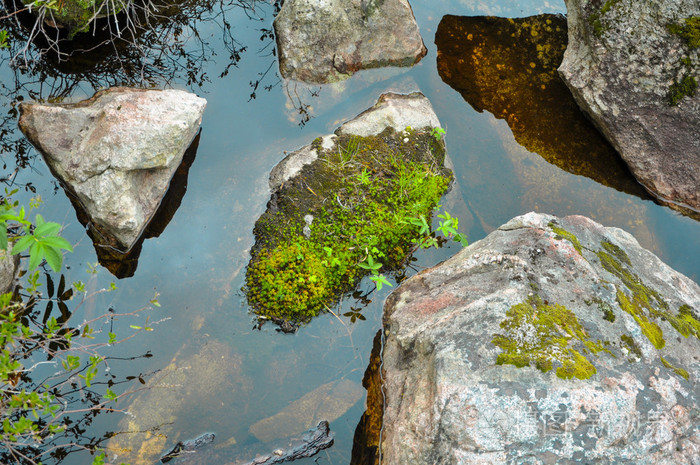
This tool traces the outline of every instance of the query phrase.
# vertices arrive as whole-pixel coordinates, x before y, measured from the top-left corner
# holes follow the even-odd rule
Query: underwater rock
[[[271,465],[313,456],[320,451],[328,448],[332,446],[334,441],[334,435],[330,431],[329,422],[324,420],[319,422],[315,428],[311,428],[299,438],[291,439],[286,447],[275,449],[272,453],[261,455],[249,462],[244,465]]]
[[[199,129],[206,100],[189,93],[177,90],[148,90],[124,88],[113,88],[96,93],[92,98],[73,104],[49,104],[35,103],[21,104],[20,128],[41,153],[55,176],[61,181],[72,202],[79,204],[87,213],[94,237],[100,238],[99,243],[126,252],[132,248],[157,210],[173,176]]]
[[[296,328],[288,322],[304,323],[333,305],[343,293],[352,290],[371,269],[383,273],[401,269],[417,246],[416,241],[421,238],[420,227],[408,220],[421,217],[428,218],[452,181],[452,172],[445,167],[445,149],[439,122],[427,98],[419,93],[404,95],[388,93],[381,96],[376,105],[341,126],[334,134],[318,138],[310,144],[290,154],[273,169],[270,176],[271,197],[266,211],[257,221],[254,228],[256,242],[251,251],[251,260],[247,268],[245,294],[252,309],[263,320],[270,319],[291,331]]]
[[[262,442],[268,442],[278,438],[282,438],[301,433],[318,424],[321,420],[333,421],[343,415],[363,397],[364,389],[359,385],[347,379],[322,385],[293,402],[277,414],[257,422],[250,427],[250,433]]]
[[[566,20],[562,15],[545,14],[526,18],[468,17],[445,15],[439,23],[435,38],[438,51],[437,64],[439,73],[444,82],[457,91],[478,112],[486,111],[507,122],[516,141],[529,151],[538,154],[550,163],[573,174],[588,177],[602,184],[643,198],[648,197],[614,149],[586,117],[559,76],[557,70],[562,60],[567,42]]]
[[[286,0],[274,22],[278,48],[280,73],[283,77],[311,83],[327,83],[346,79],[360,69],[375,68],[389,66],[412,66],[428,53],[421,37],[410,5],[407,0]]]
[[[696,43],[700,34],[700,3],[696,0],[663,0],[652,2],[640,2],[633,0],[566,0],[569,42],[559,72],[577,101],[624,159],[639,182],[660,201],[696,219],[700,217],[700,95],[696,90],[700,72],[700,49]]]
[[[197,427],[196,420],[205,423],[201,428],[219,432],[218,437],[226,444],[227,438],[222,435],[228,428],[215,422],[219,416],[214,414],[223,405],[228,405],[234,411],[243,407],[239,402],[250,389],[251,383],[242,373],[242,357],[232,352],[229,346],[216,340],[210,340],[201,347],[198,352],[187,356],[176,355],[170,364],[147,380],[145,389],[134,397],[128,408],[129,415],[120,421],[118,431],[108,442],[106,448],[110,454],[116,456],[115,462],[136,465],[151,465],[159,461],[162,456],[182,441],[181,435],[186,435],[189,428]],[[207,403],[206,399],[218,399],[215,403]],[[199,453],[190,456],[196,457]]]
[[[409,278],[388,298],[384,308],[385,341],[382,359],[385,400],[382,440],[382,464],[403,465],[431,463],[474,464],[539,463],[578,463],[695,464],[700,454],[700,287],[662,262],[622,229],[604,227],[583,216],[558,217],[530,212],[512,220],[443,263]]]
[[[194,439],[178,442],[175,447],[168,452],[168,453],[161,457],[160,461],[163,463],[169,462],[181,456],[195,453],[196,451],[213,442],[215,438],[215,435],[211,433],[206,433]]]

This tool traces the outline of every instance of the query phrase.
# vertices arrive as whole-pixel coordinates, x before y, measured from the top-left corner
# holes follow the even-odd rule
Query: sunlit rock
[[[278,46],[280,71],[283,77],[307,82],[324,83],[345,79],[358,70],[388,66],[411,66],[419,61],[427,52],[422,40],[410,5],[407,0],[286,0],[274,23]]]
[[[0,250],[0,294],[3,294],[12,291],[15,281],[15,277],[19,266],[20,258],[19,254],[17,255],[11,255],[10,252],[12,245],[10,244],[7,250]]]
[[[525,18],[467,17],[445,15],[439,24],[435,40],[438,50],[438,71],[443,81],[459,92],[470,105],[479,112],[486,111],[507,122],[517,142],[530,151],[538,154],[550,163],[573,174],[585,176],[621,191],[644,197],[646,194],[615,151],[581,111],[557,72],[563,56],[567,41],[565,17],[557,15],[542,15]]]
[[[407,279],[387,300],[384,310],[385,341],[382,358],[385,401],[382,438],[382,464],[409,465],[431,463],[469,464],[578,463],[693,464],[700,455],[700,391],[700,287],[662,262],[622,229],[604,227],[583,216],[558,217],[529,213],[512,220],[443,263]]]
[[[579,104],[588,114],[622,156],[639,182],[660,200],[696,218],[700,217],[700,94],[696,90],[700,72],[700,49],[692,41],[693,33],[697,39],[700,34],[700,3],[696,0],[666,0],[651,2],[628,0],[567,0],[569,44],[559,71]]]
[[[86,211],[98,242],[125,252],[132,248],[157,210],[173,176],[199,128],[206,101],[190,93],[176,90],[146,90],[122,88],[114,88],[96,93],[91,99],[73,104],[53,104],[31,103],[21,105],[20,127],[27,137],[39,150],[54,174],[63,184],[69,196]]]
[[[313,427],[323,420],[331,422],[343,415],[363,397],[364,391],[361,385],[346,379],[322,385],[295,401],[278,413],[254,424],[250,428],[250,433],[262,442],[268,442],[278,438],[282,438],[299,434]]]
[[[217,431],[217,443],[236,443],[226,433],[227,429],[216,422],[221,416],[216,414],[223,405],[234,410],[242,405],[236,403],[250,388],[250,381],[242,375],[242,358],[231,351],[230,346],[212,339],[203,345],[196,354],[181,357],[179,353],[169,365],[148,380],[144,390],[135,396],[128,407],[128,414],[119,423],[119,432],[107,444],[107,450],[116,463],[128,463],[132,465],[150,465],[159,462],[161,456],[172,450],[179,442],[189,439],[185,434],[193,434],[190,430],[194,422],[202,425],[195,434],[212,431]]]

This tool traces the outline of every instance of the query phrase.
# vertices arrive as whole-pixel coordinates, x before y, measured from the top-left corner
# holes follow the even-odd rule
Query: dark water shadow
[[[366,410],[363,414],[356,428],[353,443],[350,465],[379,465],[380,460],[380,442],[382,426],[384,403],[384,398],[382,390],[381,367],[382,333],[381,328],[375,335],[369,363],[366,369],[362,382],[363,386],[367,391]]]
[[[476,17],[444,16],[439,24],[435,39],[438,51],[437,64],[438,72],[443,81],[462,95],[466,102],[479,112],[487,111],[507,122],[517,142],[529,151],[539,154],[547,161],[570,173],[587,177],[601,184],[644,199],[652,199],[632,175],[627,166],[617,153],[581,111],[557,72],[567,44],[567,25],[564,16],[548,14],[516,19],[480,16]]]
[[[86,227],[89,237],[92,239],[99,263],[106,268],[116,277],[120,279],[130,277],[134,275],[138,266],[138,261],[144,240],[146,239],[160,236],[172,219],[180,206],[186,192],[189,170],[195,160],[201,133],[201,129],[185,153],[182,161],[171,179],[169,187],[153,217],[146,226],[142,234],[129,251],[123,252],[112,246],[104,243],[102,234],[94,228],[89,216],[75,195],[63,187],[76,212],[77,217],[81,224]]]

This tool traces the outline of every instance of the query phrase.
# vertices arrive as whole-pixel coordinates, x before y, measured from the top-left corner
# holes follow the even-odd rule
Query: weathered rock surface
[[[700,79],[700,48],[692,49],[684,39],[669,31],[668,24],[684,25],[684,18],[700,15],[700,3],[696,0],[666,0],[651,2],[640,2],[632,0],[566,0],[569,42],[559,71],[581,108],[586,111],[627,163],[635,176],[652,194],[671,206],[698,218],[700,213],[700,95],[682,97],[675,106],[669,102],[672,85]]]
[[[388,66],[411,66],[419,61],[427,52],[419,32],[411,7],[407,0],[286,0],[274,22],[279,54],[280,71],[283,77],[307,82],[322,83],[338,81],[349,77],[358,70]]]
[[[386,338],[383,354],[385,404],[382,463],[406,465],[432,463],[469,464],[621,463],[640,464],[697,464],[700,451],[700,287],[639,246],[632,236],[618,228],[606,228],[583,216],[557,217],[531,213],[515,218],[445,262],[405,281],[386,301],[384,323]]]
[[[132,247],[156,211],[185,152],[193,140],[199,128],[206,101],[190,93],[176,90],[149,90],[122,88],[112,88],[95,94],[92,98],[78,103],[52,105],[37,103],[22,104],[19,125],[26,136],[41,152],[52,171],[88,214],[98,237],[105,238],[102,242],[126,252]]]
[[[250,431],[259,441],[268,442],[277,438],[281,438],[299,434],[311,428],[322,420],[333,421],[345,413],[364,396],[364,391],[362,386],[349,380],[340,380],[322,385],[295,401],[278,413],[254,424],[250,427]]]
[[[644,197],[649,196],[632,175],[615,150],[585,116],[558,74],[557,69],[561,63],[567,43],[567,19],[560,15],[548,14],[515,19],[486,16],[444,16],[439,23],[435,38],[438,50],[437,67],[443,81],[462,95],[466,102],[479,112],[486,111],[507,122],[516,141],[529,151],[539,154],[547,161],[570,173],[587,177],[621,191]]]
[[[128,408],[129,415],[120,421],[118,434],[110,439],[106,447],[111,456],[116,456],[115,462],[136,465],[151,465],[160,461],[161,457],[185,439],[184,435],[194,419],[204,419],[207,428],[217,432],[222,444],[236,441],[223,434],[230,429],[219,424],[220,416],[214,413],[224,404],[234,410],[245,407],[239,401],[252,386],[242,373],[242,358],[231,351],[229,346],[219,341],[210,340],[201,347],[197,353],[185,356],[177,354],[169,365],[147,381],[146,389],[134,397]],[[213,404],[202,400],[216,398],[218,402]],[[199,451],[189,457],[205,455],[205,451]]]
[[[14,288],[15,278],[20,261],[20,255],[10,255],[11,246],[8,246],[8,250],[0,250],[0,295],[9,292]]]

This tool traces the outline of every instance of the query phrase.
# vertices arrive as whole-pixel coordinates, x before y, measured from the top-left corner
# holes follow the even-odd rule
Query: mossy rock
[[[408,221],[421,216],[428,218],[452,181],[452,172],[445,167],[445,143],[433,133],[434,126],[408,127],[405,120],[399,118],[385,124],[381,132],[369,135],[362,129],[352,129],[354,120],[336,131],[336,135],[316,140],[310,145],[289,156],[271,176],[275,189],[265,212],[253,227],[256,241],[247,270],[245,292],[252,310],[262,317],[295,324],[306,322],[334,304],[342,294],[353,289],[370,271],[359,265],[363,263],[381,263],[381,272],[400,269],[410,256],[420,235],[419,228]],[[367,121],[367,114],[381,118],[385,110],[397,102],[409,106],[419,101],[424,105],[428,100],[420,94],[386,98],[360,118]],[[276,175],[280,170],[293,173],[283,181]],[[415,118],[420,123],[433,122],[439,124],[433,113],[431,119]],[[432,111],[428,102],[423,111]]]

